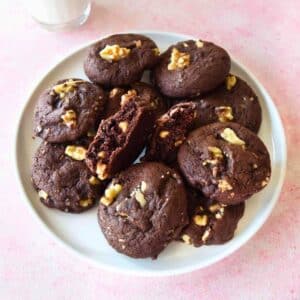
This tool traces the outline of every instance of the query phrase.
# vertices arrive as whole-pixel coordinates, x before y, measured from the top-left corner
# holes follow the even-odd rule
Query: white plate
[[[36,85],[30,95],[21,115],[16,137],[16,163],[20,181],[24,194],[24,198],[41,225],[59,242],[67,248],[95,265],[111,270],[143,276],[152,275],[158,276],[179,274],[202,268],[222,259],[236,250],[251,238],[262,225],[270,214],[278,198],[283,182],[286,165],[286,147],[284,131],[278,112],[271,98],[260,82],[242,65],[232,58],[232,72],[246,80],[259,97],[263,113],[263,120],[259,135],[266,144],[271,156],[272,166],[272,175],[270,183],[263,191],[257,194],[247,201],[245,214],[240,222],[234,238],[226,244],[219,246],[207,246],[196,248],[176,242],[171,243],[159,256],[157,260],[145,259],[132,259],[117,253],[108,245],[97,224],[96,208],[81,214],[67,214],[53,209],[49,209],[41,204],[31,184],[30,173],[32,157],[39,142],[38,140],[32,140],[33,124],[33,111],[39,94],[56,81],[63,78],[71,77],[86,78],[82,67],[89,43],[66,57],[53,67],[49,71]],[[154,40],[163,51],[170,45],[181,40],[191,39],[192,37],[173,33],[155,32],[141,32]]]

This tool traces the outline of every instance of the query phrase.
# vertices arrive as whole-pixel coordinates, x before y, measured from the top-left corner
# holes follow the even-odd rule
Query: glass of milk
[[[35,20],[44,27],[49,30],[68,30],[80,25],[84,23],[87,19],[90,13],[91,7],[91,0],[28,0],[24,2],[30,13]]]

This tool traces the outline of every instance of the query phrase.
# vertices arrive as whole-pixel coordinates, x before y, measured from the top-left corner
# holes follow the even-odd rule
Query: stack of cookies
[[[35,135],[43,140],[33,159],[32,181],[42,203],[49,207],[72,213],[83,212],[98,204],[98,221],[103,233],[109,244],[119,252],[135,258],[156,257],[171,241],[178,240],[197,247],[204,245],[222,244],[231,239],[244,212],[245,201],[267,185],[271,175],[270,156],[264,144],[257,135],[261,122],[261,109],[257,96],[245,81],[230,72],[231,62],[226,50],[210,42],[198,40],[183,41],[171,46],[161,56],[156,43],[146,36],[134,34],[117,34],[104,39],[91,46],[84,62],[85,73],[91,82],[76,78],[60,80],[40,95],[35,111],[34,122]],[[144,72],[150,70],[151,84],[140,81]]]

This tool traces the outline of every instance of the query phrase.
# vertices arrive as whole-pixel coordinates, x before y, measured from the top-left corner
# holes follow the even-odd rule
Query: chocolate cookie
[[[187,223],[187,202],[185,188],[179,175],[173,170],[160,163],[154,162],[149,162],[134,165],[114,178],[105,191],[104,195],[100,200],[98,215],[99,224],[109,244],[119,252],[135,258],[144,258],[149,257],[156,258],[161,251],[173,240],[178,237],[183,228]]]
[[[252,132],[246,128],[236,123],[231,123],[213,123],[195,130],[191,132],[186,140],[179,150],[178,155],[178,162],[181,170],[191,186],[202,191],[205,196],[221,203],[226,204],[237,204],[259,191],[268,184],[271,173],[270,159],[268,151],[262,141]]]
[[[33,159],[32,174],[33,185],[38,192],[39,197],[42,203],[51,208],[55,208],[67,212],[79,213],[92,207],[105,187],[87,168],[84,161],[86,150],[86,145],[71,144],[66,146],[62,144],[52,144],[43,142],[35,154]]]
[[[104,119],[109,117],[119,111],[122,105],[129,101],[133,100],[134,101],[138,101],[143,103],[147,103],[152,106],[156,113],[157,118],[163,114],[167,109],[168,104],[166,100],[162,98],[160,94],[150,85],[143,82],[139,82],[132,84],[128,87],[120,88],[114,88],[110,90],[108,95],[108,99],[104,115]]]
[[[34,129],[35,135],[40,137],[45,140],[58,143],[72,141],[84,135],[100,121],[99,119],[104,108],[105,100],[105,96],[103,90],[99,87],[89,82],[79,79],[67,79],[59,81],[52,87],[41,94],[38,101],[35,111],[34,120]]]
[[[197,122],[198,127],[201,126],[216,122],[229,122],[231,121],[240,124],[256,133],[258,132],[261,123],[262,115],[261,108],[257,97],[254,92],[245,81],[234,75],[228,75],[225,82],[216,89],[202,98],[192,99],[198,103],[198,112],[199,116]]]
[[[230,58],[226,51],[213,43],[205,41],[199,41],[187,40],[189,41],[180,42],[168,48],[168,50],[161,55],[160,61],[153,71],[152,78],[162,94],[173,98],[180,97],[192,97],[211,91],[224,81],[229,72],[231,64]]]
[[[152,135],[148,147],[147,145],[146,154],[144,160],[151,161],[160,161],[164,162],[168,164],[172,163],[176,161],[178,149],[185,139],[189,131],[194,125],[196,119],[198,119],[197,104],[193,102],[182,102],[172,107],[163,115],[158,119],[156,121],[154,132]]]
[[[148,103],[137,101],[127,101],[118,112],[107,119],[103,120],[100,125],[97,134],[89,147],[87,154],[86,162],[91,171],[98,176],[99,180],[104,180],[110,178],[118,172],[128,167],[137,157],[145,145],[147,139],[154,126],[155,116],[155,111],[153,106],[147,102]]]
[[[85,73],[91,81],[98,83],[106,87],[125,86],[140,80],[145,69],[150,69],[158,62],[159,52],[156,44],[150,39],[142,35],[134,34],[117,34],[108,37],[98,42],[90,47],[87,58],[85,59],[84,66]]]
[[[245,205],[244,202],[237,205],[229,205],[219,204],[209,199],[204,197],[198,192],[193,189],[188,189],[188,203],[189,225],[184,228],[181,235],[181,239],[186,243],[198,247],[205,245],[222,244],[233,238],[236,229],[239,221],[243,217]]]

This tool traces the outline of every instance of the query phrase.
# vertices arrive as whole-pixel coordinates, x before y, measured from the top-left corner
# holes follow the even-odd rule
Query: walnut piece
[[[269,177],[266,177],[265,180],[262,181],[261,186],[264,187],[267,185],[270,179]]]
[[[201,238],[204,243],[206,242],[210,234],[211,228],[207,228],[204,233],[203,232],[202,238]]]
[[[203,161],[202,165],[204,165],[204,166],[208,164],[214,165],[218,164],[219,160],[221,160],[223,158],[223,154],[221,149],[217,147],[212,146],[208,146],[208,151],[213,154],[212,155],[213,159],[207,159]]]
[[[199,226],[205,226],[207,225],[208,219],[207,215],[195,215],[193,218],[194,223]]]
[[[218,187],[221,191],[222,192],[226,192],[224,191],[232,190],[233,189],[231,185],[225,180],[224,179],[220,179],[219,181],[218,179]]]
[[[232,108],[229,106],[220,106],[215,108],[215,111],[218,117],[218,120],[221,122],[225,122],[233,120]]]
[[[141,181],[141,191],[144,192],[146,191],[147,185],[145,181]]]
[[[38,192],[38,196],[43,199],[46,200],[48,197],[48,195],[45,191],[41,190]]]
[[[104,193],[104,196],[101,197],[100,201],[103,205],[107,206],[111,205],[116,198],[122,190],[122,186],[119,184],[117,184],[111,183],[106,189]]]
[[[100,151],[97,156],[100,158],[105,158],[106,156],[106,152],[104,151]]]
[[[110,92],[109,94],[109,98],[112,98],[116,96],[119,91],[119,89],[118,88],[113,88]]]
[[[181,69],[187,67],[190,63],[190,55],[186,53],[182,52],[175,48],[173,48],[172,51],[170,59],[170,63],[169,63],[167,68],[171,71],[172,70]]]
[[[137,48],[139,48],[143,45],[142,44],[141,40],[136,40],[138,41],[134,41]]]
[[[80,206],[85,208],[91,206],[93,204],[93,200],[89,198],[85,199],[81,199],[79,202],[79,204]]]
[[[121,96],[121,100],[120,105],[122,106],[124,105],[135,97],[137,96],[137,94],[136,90],[132,89],[131,90],[127,90],[129,91],[125,94]]]
[[[124,133],[126,133],[128,128],[128,122],[127,121],[123,121],[119,123],[118,126],[122,131]]]
[[[164,139],[165,138],[171,133],[168,131],[161,131],[159,134],[160,138]]]
[[[133,194],[136,200],[140,205],[142,207],[144,207],[146,204],[147,203],[144,195],[138,188]]]
[[[236,76],[232,75],[228,75],[226,78],[226,86],[227,90],[231,90],[236,84],[237,83],[237,79]]]
[[[219,209],[220,211],[221,206],[218,204],[212,204],[214,205],[210,205],[209,208],[210,212],[212,212],[213,213],[218,211]]]
[[[88,183],[92,185],[96,185],[100,184],[100,181],[96,178],[98,177],[92,176],[91,176],[88,181],[90,182]]]
[[[191,244],[191,240],[190,236],[186,235],[188,234],[183,234],[182,237],[181,237],[184,242],[184,243],[189,244]]]
[[[101,50],[99,54],[102,59],[112,62],[113,61],[118,61],[126,57],[130,54],[131,50],[127,48],[120,47],[119,45],[106,45],[104,49]]]
[[[202,48],[204,45],[204,43],[202,41],[198,40],[196,40],[195,43],[198,48]]]
[[[223,139],[231,144],[243,146],[245,145],[245,142],[238,137],[234,131],[230,128],[225,128],[221,134],[220,134]]]
[[[75,160],[76,160],[80,161],[85,159],[87,150],[84,147],[72,145],[70,145],[65,148],[65,154]]]
[[[77,119],[76,112],[73,110],[68,110],[61,116],[61,120],[62,118],[64,124],[68,127],[71,128],[71,127],[75,127],[77,123]]]
[[[176,142],[175,140],[174,146],[176,147],[180,146],[183,142],[183,140],[177,140]]]
[[[63,83],[55,85],[52,89],[51,94],[53,95],[57,94],[62,99],[64,98],[67,93],[75,91],[75,89],[79,83],[83,83],[85,81],[81,80],[77,80],[69,79]]]
[[[107,165],[102,163],[103,162],[98,162],[96,167],[96,171],[97,175],[100,180],[104,180],[108,178],[108,174],[106,172],[107,169]]]
[[[221,149],[217,147],[213,146],[208,146],[208,151],[212,153],[214,159],[218,158],[222,159],[223,158],[223,154]]]

